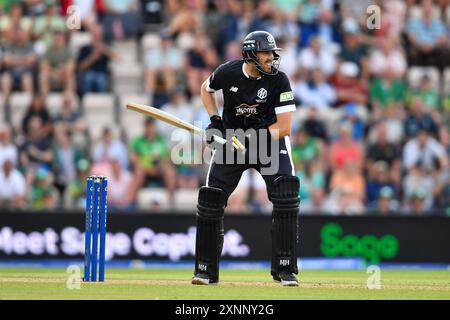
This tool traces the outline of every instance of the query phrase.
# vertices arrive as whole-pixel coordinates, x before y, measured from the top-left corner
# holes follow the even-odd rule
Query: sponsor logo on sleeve
[[[290,92],[284,92],[280,94],[280,102],[282,102],[289,101],[294,99],[292,91],[288,91]]]

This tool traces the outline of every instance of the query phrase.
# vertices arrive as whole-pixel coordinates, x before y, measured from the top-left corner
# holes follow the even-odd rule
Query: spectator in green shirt
[[[394,78],[394,74],[391,70],[387,70],[383,77],[377,77],[372,80],[369,91],[370,98],[374,111],[374,115],[375,119],[379,119],[387,108],[388,106],[392,106],[397,109],[400,110],[404,108],[404,104],[406,101],[406,87],[404,81],[398,78]]]
[[[70,197],[70,203],[72,207],[85,208],[86,202],[86,196],[87,192],[86,187],[86,182],[91,170],[90,167],[91,167],[90,162],[86,159],[81,159],[76,162],[77,177],[69,183],[68,189]]]
[[[295,139],[295,143],[292,152],[293,161],[298,162],[305,163],[314,161],[317,157],[319,153],[319,148],[316,140],[312,137],[310,137],[304,129],[299,129],[296,135]]]
[[[145,130],[144,135],[134,139],[131,144],[131,160],[134,172],[134,185],[132,198],[136,198],[137,191],[148,182],[157,181],[162,181],[168,190],[170,199],[169,203],[173,203],[175,189],[177,183],[176,172],[174,167],[170,160],[170,152],[168,144],[162,135],[158,134],[155,122],[153,118],[147,118],[145,124]]]
[[[54,208],[57,204],[57,191],[52,184],[53,177],[51,173],[48,169],[44,167],[40,167],[36,172],[34,178],[31,189],[31,205],[33,209],[49,209]]]
[[[412,101],[418,96],[428,111],[437,111],[439,108],[439,97],[438,93],[431,85],[431,81],[430,77],[426,74],[424,74],[421,79],[419,87],[415,89],[409,91],[407,97],[407,101],[408,107],[411,107]]]
[[[62,32],[66,31],[67,27],[64,18],[57,13],[56,8],[56,1],[52,0],[46,0],[45,3],[46,9],[45,14],[36,18],[34,23],[33,32],[33,36],[36,41],[41,42],[45,46],[45,50],[49,51],[53,43],[54,37],[54,32],[58,31]]]

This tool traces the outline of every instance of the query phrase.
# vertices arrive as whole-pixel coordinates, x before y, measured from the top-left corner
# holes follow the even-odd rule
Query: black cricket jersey
[[[252,78],[245,72],[243,60],[237,60],[222,64],[215,70],[207,80],[207,92],[213,92],[223,89],[224,105],[222,117],[226,128],[246,130],[252,128],[256,129],[265,128],[276,122],[276,115],[285,112],[291,112],[296,110],[293,93],[288,79],[284,72],[279,71],[276,75],[263,75],[258,78]]]

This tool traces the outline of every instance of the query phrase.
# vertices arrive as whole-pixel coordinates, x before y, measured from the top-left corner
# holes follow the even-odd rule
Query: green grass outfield
[[[301,271],[299,287],[282,287],[271,279],[268,270],[221,270],[221,283],[216,286],[195,286],[190,284],[191,270],[185,269],[107,269],[105,283],[81,283],[81,288],[70,290],[65,286],[69,275],[65,269],[47,268],[0,268],[0,299],[156,299],[167,300],[238,299],[267,300],[290,299],[450,299],[450,271],[442,270],[381,270],[381,290],[367,290],[367,279],[369,275],[363,270],[350,271],[314,270]]]

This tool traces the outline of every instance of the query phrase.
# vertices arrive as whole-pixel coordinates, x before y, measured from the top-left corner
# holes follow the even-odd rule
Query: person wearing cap
[[[427,195],[427,191],[423,188],[417,188],[409,195],[408,199],[407,208],[410,213],[417,215],[422,215],[426,213],[430,208],[427,207],[425,202]]]
[[[54,208],[57,204],[57,191],[53,185],[53,176],[48,167],[44,166],[40,166],[35,172],[34,179],[31,187],[30,202],[32,209],[50,209]]]
[[[430,174],[429,172],[422,167],[421,163],[416,163],[413,167],[409,169],[403,180],[402,191],[403,189],[403,199],[404,207],[407,211],[411,209],[412,202],[410,201],[415,197],[415,193],[420,189],[427,190],[423,195],[422,204],[422,210],[429,210],[433,208],[434,204],[434,197],[433,192],[436,182],[435,175]]]
[[[367,103],[367,89],[364,83],[359,79],[359,75],[360,71],[358,65],[352,62],[344,61],[339,66],[338,72],[330,79],[335,88],[337,96],[337,105],[339,106],[343,105],[347,103],[354,103],[358,105],[365,106]]]
[[[378,196],[376,203],[376,213],[382,215],[387,215],[398,210],[398,204],[395,199],[395,195],[394,191],[391,187],[387,186],[383,186],[379,191]]]
[[[391,168],[387,162],[383,161],[376,161],[370,168],[367,179],[366,184],[366,195],[367,193],[366,203],[368,207],[377,207],[377,200],[379,197],[380,190],[386,187],[390,188],[395,194],[396,190],[396,187],[392,180],[391,175]]]

